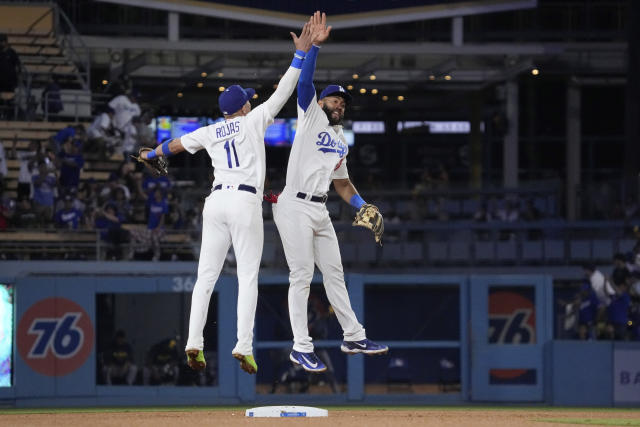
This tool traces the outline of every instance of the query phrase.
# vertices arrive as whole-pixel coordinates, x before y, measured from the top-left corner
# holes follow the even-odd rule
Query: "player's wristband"
[[[351,198],[349,202],[350,204],[351,205],[357,209],[360,209],[362,205],[364,205],[366,203],[361,197],[359,194],[354,194]]]
[[[295,54],[294,52],[294,57],[290,66],[298,69],[301,69],[303,61],[307,53],[301,50],[296,50]]]
[[[167,139],[169,140],[164,141],[161,146],[162,148],[162,152],[165,157],[171,156],[173,154],[170,150],[169,145],[171,141],[171,139]]]
[[[150,160],[157,157],[156,151],[155,150],[151,150],[147,155],[147,159]]]

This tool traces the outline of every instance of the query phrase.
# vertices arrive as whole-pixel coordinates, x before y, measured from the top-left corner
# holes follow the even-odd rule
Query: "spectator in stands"
[[[142,115],[132,120],[136,129],[137,142],[140,147],[144,147],[155,148],[157,144],[154,132],[150,126],[153,120],[153,115],[151,111],[145,111]]]
[[[105,358],[105,364],[103,368],[105,381],[107,385],[111,385],[116,378],[128,385],[132,385],[135,381],[138,370],[133,358],[133,351],[131,346],[126,340],[126,336],[124,330],[118,330]]]
[[[98,205],[98,184],[94,178],[91,178],[82,183],[78,190],[77,196],[79,201],[84,205],[85,209],[91,208],[95,209]]]
[[[16,201],[8,196],[5,196],[3,187],[0,184],[0,231],[5,230],[10,227],[15,213],[16,207]]]
[[[613,260],[614,268],[612,272],[611,276],[609,280],[613,285],[618,286],[627,281],[630,275],[630,272],[627,267],[626,258],[623,253],[615,253]]]
[[[77,191],[80,181],[80,174],[84,164],[84,157],[81,150],[82,144],[80,140],[76,139],[72,140],[68,139],[63,146],[63,147],[58,156],[58,160],[60,167],[60,172],[59,183],[64,194]]]
[[[0,92],[14,92],[18,84],[21,66],[19,57],[13,48],[10,47],[8,43],[8,39],[6,34],[0,34]]]
[[[117,173],[112,172],[109,177],[107,182],[104,188],[100,192],[99,196],[102,201],[106,201],[112,197],[112,193],[118,188],[122,189],[127,200],[128,200],[132,197],[128,188],[120,182],[120,179]]]
[[[575,304],[578,308],[578,329],[577,331],[579,340],[595,339],[594,331],[593,329],[595,326],[597,318],[599,301],[589,281],[584,281],[576,298]]]
[[[520,216],[521,219],[525,221],[535,221],[540,220],[542,216],[540,211],[535,207],[533,200],[529,198],[525,201],[525,205]]]
[[[604,275],[592,264],[586,264],[582,266],[585,276],[589,281],[594,292],[598,300],[598,312],[597,319],[600,320],[605,318],[606,309],[611,302],[611,296],[615,294],[615,291]]]
[[[52,119],[49,115],[58,113],[63,110],[63,105],[61,97],[60,88],[56,77],[52,75],[49,79],[42,93],[41,102],[42,111],[45,113],[45,117]]]
[[[97,115],[87,130],[87,135],[88,139],[87,150],[99,153],[100,157],[103,159],[110,157],[115,151],[115,147],[121,145],[120,137],[117,133],[113,120],[115,111],[111,107],[107,106],[103,112]]]
[[[133,259],[136,252],[144,252],[150,249],[153,251],[152,261],[157,261],[160,257],[160,243],[164,235],[164,225],[167,220],[168,210],[168,201],[161,189],[157,188],[147,202],[147,210],[148,218],[146,230],[137,228],[131,230],[131,243],[129,255],[129,259]]]
[[[54,146],[52,148],[55,152],[59,152],[67,141],[73,141],[74,139],[78,139],[82,141],[86,140],[86,134],[84,126],[80,124],[76,125],[70,125],[58,131],[52,138]]]
[[[144,191],[148,196],[148,197],[152,197],[153,192],[157,189],[159,189],[162,191],[163,197],[167,197],[169,191],[171,187],[171,182],[167,176],[163,176],[153,177],[145,168],[145,176],[142,183],[142,187]]]
[[[508,200],[505,202],[500,204],[498,209],[496,211],[495,215],[497,219],[503,222],[517,222],[519,219],[519,214],[518,205],[517,201],[513,200]]]
[[[627,330],[628,326],[628,314],[631,301],[628,289],[628,283],[625,281],[618,286],[613,285],[615,292],[611,297],[611,301],[607,310],[608,317],[607,328],[607,335],[609,339],[616,340],[627,340],[628,338]]]
[[[55,217],[55,223],[58,228],[76,230],[81,222],[82,212],[73,206],[74,202],[73,196],[68,194],[64,198],[64,207],[56,212]]]
[[[168,222],[173,229],[180,229],[184,228],[185,222],[185,217],[184,212],[181,205],[181,197],[177,191],[171,191],[168,196]]]
[[[38,173],[32,177],[34,210],[41,225],[49,223],[52,219],[55,193],[57,180],[54,174],[50,173],[45,163],[41,162],[38,166]]]
[[[143,371],[143,381],[146,386],[152,384],[157,385],[171,384],[176,385],[179,375],[179,369],[181,357],[179,352],[176,338],[168,338],[153,345],[149,351],[147,357],[147,362]]]
[[[30,140],[27,151],[17,151],[17,134],[14,138],[12,148],[12,157],[19,160],[19,169],[17,193],[17,197],[30,197],[31,195],[33,173],[38,163],[39,159],[45,162],[43,154],[41,154],[41,145],[39,141],[34,140]]]
[[[16,227],[24,229],[30,229],[35,227],[38,222],[38,217],[34,211],[31,200],[28,196],[22,196],[18,198],[16,212],[14,218]]]
[[[116,208],[117,212],[121,213],[124,222],[128,222],[130,220],[132,212],[132,207],[128,200],[126,199],[124,191],[120,186],[111,193],[111,197],[107,203],[112,205]]]
[[[123,218],[117,211],[113,205],[107,204],[104,208],[96,211],[95,218],[95,227],[100,230],[101,239],[111,246],[107,249],[106,258],[110,260],[122,259],[122,245],[127,242],[129,232],[122,228]]]
[[[122,133],[123,137],[122,146],[116,147],[116,151],[124,153],[126,159],[128,153],[133,153],[135,147],[136,129],[133,123],[133,118],[141,114],[140,107],[136,101],[137,93],[132,90],[127,90],[126,94],[117,96],[110,101],[108,105],[114,110],[114,126]]]
[[[634,197],[628,196],[626,199],[624,209],[624,216],[626,220],[636,218],[638,217],[638,205]]]
[[[630,272],[634,273],[640,272],[640,240],[638,240],[632,249],[632,251],[627,254],[627,267]]]

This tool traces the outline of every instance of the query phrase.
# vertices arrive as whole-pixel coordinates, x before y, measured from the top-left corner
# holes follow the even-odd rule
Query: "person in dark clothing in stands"
[[[177,338],[168,338],[157,343],[151,347],[148,354],[147,363],[143,371],[143,381],[145,385],[154,384],[177,384],[179,374],[180,358],[180,354],[178,351]]]
[[[82,213],[77,209],[73,205],[74,199],[72,195],[69,194],[64,197],[64,207],[56,212],[55,216],[55,220],[56,226],[63,229],[74,230],[78,229],[79,224],[82,217]]]
[[[82,143],[78,140],[68,140],[64,145],[58,156],[60,164],[60,174],[59,183],[64,193],[78,192],[77,191],[80,181],[80,174],[84,164],[84,158],[81,151]]]
[[[133,362],[133,351],[131,346],[126,340],[126,336],[124,330],[118,330],[110,348],[105,357],[105,363],[103,370],[105,381],[107,385],[111,385],[114,379],[119,379],[129,385],[134,383],[138,370],[137,366]]]
[[[20,72],[20,60],[15,50],[10,47],[8,43],[8,39],[6,34],[0,34],[0,92],[14,92],[17,85]]]
[[[128,241],[128,231],[122,228],[122,224],[124,220],[123,216],[117,212],[116,208],[112,204],[108,204],[102,209],[98,209],[96,213],[95,226],[96,228],[101,230],[100,235],[102,240],[112,245],[112,247],[107,250],[106,258],[110,260],[121,259],[122,257],[122,245]]]
[[[629,317],[628,316],[631,300],[627,280],[618,286],[614,285],[615,293],[611,298],[611,302],[607,308],[608,319],[607,328],[606,330],[608,339],[617,340],[628,340],[628,334],[627,330]]]

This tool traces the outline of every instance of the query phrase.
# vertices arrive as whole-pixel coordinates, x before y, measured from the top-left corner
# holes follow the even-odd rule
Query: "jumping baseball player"
[[[188,339],[186,346],[187,362],[192,369],[203,370],[206,364],[203,354],[203,334],[210,298],[231,243],[233,245],[237,261],[238,292],[237,313],[237,343],[232,352],[233,357],[239,360],[242,369],[251,374],[258,371],[252,352],[253,330],[258,291],[257,281],[263,246],[263,234],[262,205],[266,163],[265,159],[264,136],[267,129],[293,92],[302,67],[303,60],[312,43],[310,22],[304,26],[299,37],[291,33],[296,49],[291,65],[282,78],[272,96],[253,110],[249,101],[255,93],[254,89],[233,85],[227,88],[219,97],[219,106],[226,121],[206,126],[181,137],[165,142],[154,150],[141,151],[140,156],[143,160],[152,160],[158,156],[177,154],[185,150],[192,154],[205,148],[212,159],[215,175],[211,194],[206,199],[203,212],[203,232],[197,279],[193,290]]]
[[[311,372],[321,372],[326,370],[326,366],[315,354],[307,323],[307,310],[310,285],[316,263],[322,273],[325,290],[330,303],[344,332],[344,340],[340,349],[346,353],[382,354],[388,352],[388,347],[368,340],[363,327],[358,321],[351,307],[346,287],[337,238],[325,205],[331,181],[340,196],[357,209],[367,206],[377,209],[371,205],[366,205],[349,180],[346,158],[349,149],[341,128],[346,105],[352,98],[341,86],[331,85],[324,89],[317,101],[313,80],[316,58],[321,45],[328,37],[331,27],[326,27],[326,15],[315,12],[312,32],[321,34],[313,39],[314,44],[306,55],[298,85],[298,124],[288,163],[285,188],[273,206],[274,217],[283,245],[290,272],[290,284],[288,298],[290,318],[294,339],[290,360]],[[383,218],[377,213],[380,226]]]

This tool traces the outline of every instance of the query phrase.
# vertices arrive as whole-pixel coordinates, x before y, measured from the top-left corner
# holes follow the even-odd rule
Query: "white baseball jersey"
[[[330,126],[326,114],[318,104],[315,94],[306,112],[298,105],[298,119],[296,133],[290,154],[287,171],[286,184],[289,190],[316,195],[322,195],[327,193],[332,180],[348,178],[346,157],[348,153],[348,146],[342,130],[342,126]]]
[[[114,110],[113,125],[124,132],[135,116],[139,116],[141,112],[139,105],[130,101],[130,99],[125,95],[119,95],[111,100],[108,105]]]
[[[241,184],[253,186],[257,189],[259,196],[263,191],[266,168],[264,137],[267,127],[272,124],[275,116],[285,104],[295,86],[300,70],[296,68],[290,67],[283,77],[277,89],[269,99],[251,111],[245,116],[240,116],[204,127],[185,135],[180,138],[183,147],[192,154],[201,149],[205,148],[211,158],[215,173],[214,186],[218,184],[237,185]]]

